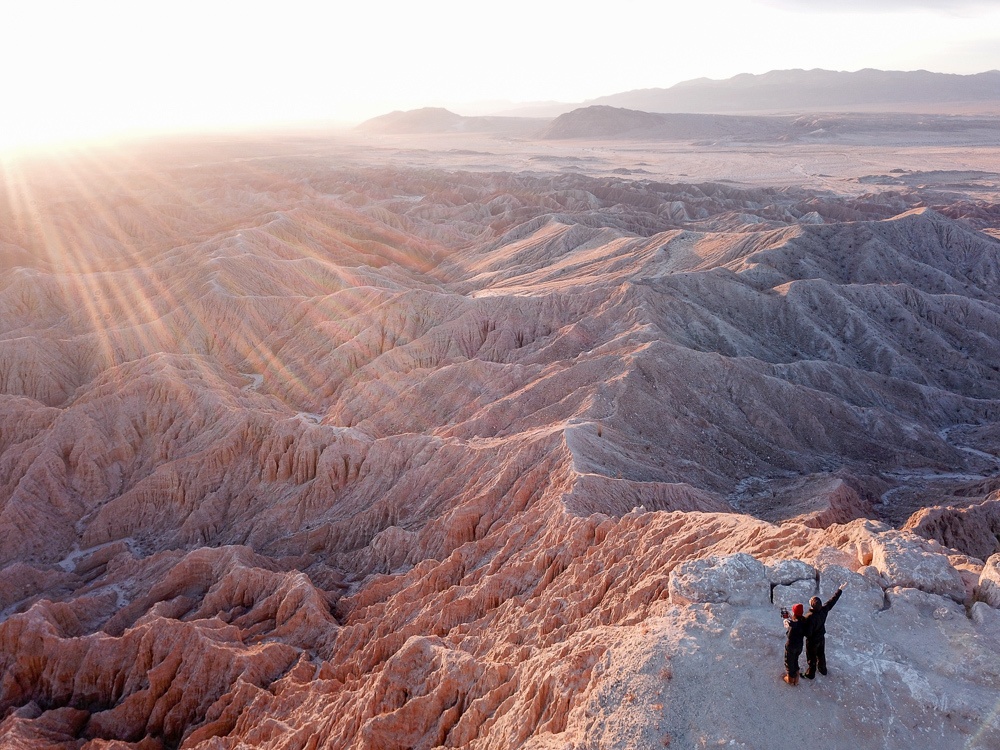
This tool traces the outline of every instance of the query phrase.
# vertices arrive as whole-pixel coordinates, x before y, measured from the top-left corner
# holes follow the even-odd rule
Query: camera
[[[781,608],[780,612],[782,620],[783,619],[788,619],[790,618],[790,614],[789,610],[785,608]]]

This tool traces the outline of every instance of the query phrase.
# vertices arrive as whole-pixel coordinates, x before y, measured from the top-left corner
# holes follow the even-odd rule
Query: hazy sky
[[[285,0],[279,3],[137,0],[126,2],[25,0],[4,2],[4,39],[0,51],[5,87],[0,119],[0,146],[50,139],[138,131],[320,119],[357,120],[395,109],[434,105],[491,100],[522,102],[545,100],[577,101],[636,88],[662,87],[700,76],[715,78],[787,68],[861,69],[865,67],[971,73],[1000,67],[1000,1],[926,0],[764,0],[565,2],[561,0],[508,0],[486,3],[469,0],[371,0],[356,2]]]

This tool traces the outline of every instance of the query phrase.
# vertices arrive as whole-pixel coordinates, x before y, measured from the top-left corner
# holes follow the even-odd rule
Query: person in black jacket
[[[786,672],[783,678],[788,685],[797,685],[799,678],[799,659],[803,646],[803,640],[806,634],[806,620],[803,616],[803,604],[796,603],[792,609],[792,616],[784,618],[784,624],[787,634],[784,656]]]
[[[827,667],[825,653],[825,624],[829,612],[838,601],[843,592],[843,584],[832,597],[824,604],[819,597],[812,597],[810,601],[810,611],[805,617],[805,643],[807,659],[807,671],[801,675],[808,679],[814,679],[817,669],[821,675],[827,675]]]

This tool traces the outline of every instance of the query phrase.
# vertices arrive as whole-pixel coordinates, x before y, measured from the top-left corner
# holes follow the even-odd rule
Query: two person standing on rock
[[[808,614],[803,615],[804,607],[799,602],[794,605],[790,616],[783,610],[784,625],[786,629],[785,660],[786,673],[783,678],[785,682],[791,685],[797,685],[799,678],[799,660],[805,640],[807,659],[807,670],[802,676],[808,679],[814,679],[817,669],[823,676],[827,674],[825,651],[825,627],[827,616],[842,594],[845,586],[841,585],[833,596],[824,604],[819,597],[813,596],[810,601],[810,610]]]

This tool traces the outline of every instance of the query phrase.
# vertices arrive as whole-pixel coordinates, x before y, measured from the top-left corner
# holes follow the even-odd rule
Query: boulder
[[[771,584],[776,585],[786,586],[797,581],[816,580],[817,572],[813,566],[800,560],[792,559],[785,559],[772,564],[765,567],[767,577]]]
[[[669,577],[668,588],[671,601],[675,603],[693,603],[697,602],[722,603],[744,606],[767,606],[770,601],[770,585],[766,577],[764,565],[754,557],[743,552],[723,557],[712,557],[684,562],[672,570]]]
[[[964,602],[966,594],[965,586],[961,576],[951,565],[947,556],[941,552],[931,551],[922,540],[907,534],[889,532],[872,539],[872,564],[891,586],[916,589],[948,597],[958,602]]]
[[[831,565],[839,566],[853,571],[862,567],[853,551],[849,552],[832,546],[824,546],[817,552],[814,562],[818,569]]]
[[[855,546],[859,564],[862,566],[870,566],[873,556],[872,548],[870,540],[866,539],[862,539],[857,541]]]
[[[970,610],[970,616],[972,620],[976,625],[992,631],[996,634],[1000,636],[1000,611],[980,601],[974,602]]]
[[[844,584],[844,592],[836,606],[843,609],[852,608],[870,612],[882,609],[884,605],[884,592],[873,568],[862,569],[870,571],[868,575],[859,574],[837,565],[823,566],[820,571],[818,596],[825,602],[829,600],[840,586]]]
[[[801,602],[807,611],[809,599],[816,593],[816,580],[799,580],[787,585],[778,585],[774,587],[772,594],[773,603],[777,606],[790,609],[793,604]]]
[[[979,579],[978,594],[980,600],[995,608],[1000,608],[1000,552],[989,557]]]
[[[966,595],[965,600],[966,602],[974,600],[976,595],[982,573],[984,569],[984,564],[982,560],[964,555],[949,555],[949,563],[954,567],[961,577],[965,586]]]
[[[857,573],[870,582],[884,590],[889,585],[874,566],[866,565],[858,569]]]
[[[914,620],[918,617],[931,617],[938,620],[947,620],[965,617],[964,608],[948,597],[913,588],[895,586],[887,590],[889,604],[897,613],[901,610]]]

